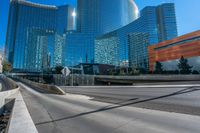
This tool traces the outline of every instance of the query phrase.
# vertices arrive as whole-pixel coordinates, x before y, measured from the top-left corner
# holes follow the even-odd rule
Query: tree
[[[193,69],[192,74],[198,74],[200,73],[196,70],[194,70]]]
[[[188,60],[186,59],[182,56],[179,61],[178,66],[179,69],[181,74],[191,74],[191,70],[193,66],[191,66],[188,64]]]
[[[155,69],[155,73],[158,74],[162,74],[163,73],[163,69],[162,62],[161,64],[158,60],[156,63]]]
[[[3,63],[3,72],[10,72],[12,70],[12,66],[11,63],[7,62],[9,61],[4,60]]]
[[[62,72],[61,72],[64,67],[62,66],[56,66],[55,69],[56,74],[62,74]]]

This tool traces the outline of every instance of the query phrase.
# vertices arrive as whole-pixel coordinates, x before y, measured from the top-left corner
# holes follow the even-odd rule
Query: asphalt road
[[[2,76],[1,74],[0,76],[0,81],[1,87],[0,91],[5,91],[13,89],[12,85],[7,82]]]
[[[200,115],[200,84],[196,83],[197,84],[189,82],[189,84],[185,84],[177,82],[178,83],[173,83],[173,85],[168,84],[170,83],[164,84],[155,84],[139,86],[129,86],[131,87],[126,86],[100,87],[61,87],[66,93],[81,94],[85,95],[95,98],[92,100],[95,100],[110,103],[115,103],[128,104],[128,106],[140,107],[141,108],[151,109],[164,111],[180,113],[196,115]]]
[[[139,96],[143,96],[144,95],[139,95],[142,90],[138,89],[135,94],[138,94],[137,98],[132,97],[129,101],[124,101],[117,104],[111,104],[102,102],[94,101],[89,97],[81,95],[68,94],[63,96],[57,95],[47,94],[38,92],[27,86],[23,84],[19,83],[23,97],[30,113],[37,128],[40,133],[199,133],[200,131],[199,124],[200,126],[200,117],[196,115],[192,115],[176,113],[154,110],[138,108],[131,106],[130,105],[139,100],[141,100]],[[159,96],[164,94],[168,94],[168,92],[162,91],[160,93],[160,89],[158,89],[153,92],[144,90],[144,94],[155,93],[154,96]],[[172,92],[183,89],[184,88],[177,88],[177,90],[174,88]],[[195,91],[196,97],[198,97],[198,91]],[[120,92],[125,95],[125,90]],[[198,101],[194,101],[198,106]],[[189,95],[189,92],[184,94]],[[171,89],[167,89],[168,91]],[[176,101],[178,102],[178,98]]]

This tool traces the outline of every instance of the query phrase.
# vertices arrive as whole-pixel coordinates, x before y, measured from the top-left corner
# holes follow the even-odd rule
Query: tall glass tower
[[[65,57],[66,57],[64,62],[66,66],[77,65],[75,64],[87,62],[88,63],[93,63],[94,61],[94,50],[95,38],[100,35],[107,33],[122,27],[132,22],[138,18],[138,9],[136,5],[133,0],[78,0],[77,11],[77,31],[69,32],[67,32],[66,36]]]
[[[159,42],[166,41],[164,40],[169,40],[174,38],[177,37],[177,25],[176,20],[175,7],[173,3],[165,3],[167,4],[163,4],[157,7],[157,18],[158,28]]]
[[[9,19],[7,31],[6,48],[5,48],[7,60],[13,65],[14,70],[20,70],[35,72],[39,72],[47,69],[55,65],[59,65],[61,61],[58,61],[59,57],[55,60],[54,56],[62,56],[62,53],[54,52],[56,47],[55,46],[60,44],[64,45],[65,41],[64,37],[64,33],[68,30],[72,30],[74,26],[72,20],[69,16],[73,10],[73,8],[68,6],[68,5],[60,7],[38,4],[25,1],[17,0],[12,0],[10,3]]]
[[[133,0],[114,0],[116,1],[110,0],[78,0],[78,16],[77,14],[78,23],[77,30],[83,33],[97,33],[104,34],[104,33],[112,31],[122,27],[132,22],[136,19],[138,18],[138,14],[139,12],[137,7]]]
[[[140,16],[138,19],[127,25],[114,31],[97,37],[95,43],[95,63],[103,63],[115,65],[118,64],[121,66],[126,66],[135,67],[139,67],[146,70],[148,69],[148,58],[147,47],[150,45],[156,44],[159,42],[177,37],[177,29],[175,11],[174,4],[172,3],[166,3],[168,4],[163,4],[159,6],[150,6],[146,7],[140,11]],[[115,60],[110,61],[107,57],[108,57],[112,54],[113,49],[104,49],[109,45],[113,45],[108,47],[113,47],[117,45],[115,43],[111,43],[107,44],[104,42],[107,40],[111,41],[114,37],[117,41],[119,39],[118,50],[114,50],[120,53],[115,55],[114,59],[118,59],[119,59],[117,64]],[[104,61],[102,62],[101,58],[103,55],[106,56]]]

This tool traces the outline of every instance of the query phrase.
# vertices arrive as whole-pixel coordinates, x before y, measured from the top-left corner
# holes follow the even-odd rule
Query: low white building
[[[0,51],[0,73],[4,72],[3,71],[3,53],[4,52]]]

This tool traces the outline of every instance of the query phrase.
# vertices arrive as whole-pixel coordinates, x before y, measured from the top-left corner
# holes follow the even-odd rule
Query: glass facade
[[[93,34],[81,33],[74,31],[68,31],[66,35],[66,44],[63,50],[64,50],[64,56],[63,61],[65,66],[72,66],[76,65],[80,63],[93,63],[94,61],[94,38],[95,38]]]
[[[66,45],[64,49],[65,53],[65,57],[64,61],[66,66],[76,65],[77,64],[82,62],[83,63],[94,63],[94,52],[95,38],[98,36],[122,27],[130,23],[135,20],[138,16],[138,9],[133,0],[115,0],[113,5],[113,0],[78,0],[77,13],[77,30],[75,31],[67,32],[66,37]]]
[[[173,3],[167,3],[162,5],[161,5],[157,7],[158,24],[159,38],[159,42],[166,41],[164,40],[169,40],[174,38],[177,37],[177,25],[176,20],[175,7]]]
[[[54,62],[53,59],[58,54],[54,54],[55,49],[57,49],[54,44],[61,44],[59,41],[64,41],[62,44],[63,46],[65,42],[65,39],[60,39],[57,34],[64,37],[65,30],[71,29],[71,22],[66,13],[73,9],[67,5],[60,7],[52,6],[37,4],[25,1],[12,0],[10,3],[9,21],[8,24],[6,44],[6,57],[9,62],[13,65],[14,70],[19,70],[26,71],[37,72],[45,70],[49,67],[52,67]]]
[[[124,62],[130,62],[128,66],[140,66],[141,62],[147,66],[143,66],[141,67],[148,68],[148,61],[147,46],[145,45],[152,45],[158,43],[160,40],[161,42],[160,38],[161,34],[166,36],[165,37],[164,39],[168,38],[175,37],[178,35],[173,33],[177,33],[176,23],[171,23],[172,27],[174,27],[173,29],[169,28],[167,29],[165,28],[168,34],[164,34],[165,31],[160,30],[160,25],[167,25],[164,23],[161,24],[161,21],[159,21],[160,17],[158,14],[159,14],[159,8],[165,8],[165,5],[170,5],[174,8],[174,4],[164,4],[162,5],[157,7],[153,6],[148,6],[141,10],[139,18],[133,22],[121,28],[110,33],[108,33],[98,37],[99,38],[104,38],[108,36],[108,34],[116,34],[120,42],[118,49],[119,49],[119,55],[120,59],[118,64],[123,65],[124,65]],[[168,11],[163,10],[163,14],[175,14],[175,10],[166,10]],[[141,55],[141,53],[145,55],[141,58],[138,58],[138,55]],[[172,16],[173,21],[176,22],[176,17]],[[136,63],[135,59],[141,59],[141,61],[137,60],[138,64],[134,63],[135,61]],[[170,16],[168,15],[165,16],[163,15],[166,20]],[[96,61],[96,63],[101,63],[100,61]],[[143,46],[143,48],[142,49],[139,45]],[[102,49],[99,49],[99,54],[101,50]],[[141,39],[137,38],[139,37],[143,38]],[[139,49],[134,49],[134,48],[138,48]],[[135,40],[133,41],[130,40]],[[108,53],[110,52],[109,50]]]
[[[64,56],[63,49],[65,45],[66,39],[66,35],[61,35],[57,34],[53,37],[55,37],[54,40],[55,40],[54,45],[53,49],[54,48],[52,53],[55,55],[51,57],[55,58],[51,61],[53,62],[52,66],[54,67],[59,66],[63,66],[63,60]],[[50,51],[49,53],[51,53]]]
[[[100,64],[108,64],[112,65],[119,66],[119,53],[118,49],[119,45],[119,38],[114,34],[109,34],[105,37],[96,39],[95,42],[95,63],[100,62],[102,63]]]
[[[148,69],[148,61],[146,57],[148,57],[147,53],[148,53],[147,51],[149,43],[149,34],[147,33],[131,33],[129,34],[128,35],[129,52],[129,66],[133,68],[138,68],[146,70]]]
[[[138,9],[136,5],[133,0],[114,0],[116,1],[110,0],[78,0],[78,11],[77,16],[78,22],[77,29],[83,33],[95,33],[103,34],[115,30],[132,22],[136,19],[138,18]]]
[[[15,69],[38,72],[58,65],[69,66],[73,66],[80,63],[105,63],[119,65],[127,65],[130,59],[129,55],[137,55],[135,54],[128,54],[133,51],[128,49],[133,46],[138,46],[139,42],[137,41],[130,41],[130,36],[133,40],[134,33],[148,34],[148,45],[156,44],[160,41],[169,39],[177,36],[176,23],[174,4],[164,4],[157,7],[147,7],[142,10],[139,18],[139,12],[137,7],[133,0],[115,0],[114,5],[112,0],[78,0],[77,12],[76,14],[76,9],[67,5],[58,7],[38,4],[19,0],[12,0],[10,4],[10,10],[6,44],[6,57],[11,64],[13,64],[13,68]],[[103,53],[100,51],[105,51],[109,53],[108,55],[110,59],[104,62],[101,60],[102,55],[97,53]],[[143,46],[143,42],[141,39],[141,43]],[[144,53],[147,51],[143,51],[140,53]],[[147,39],[143,36],[142,36],[145,40]]]

